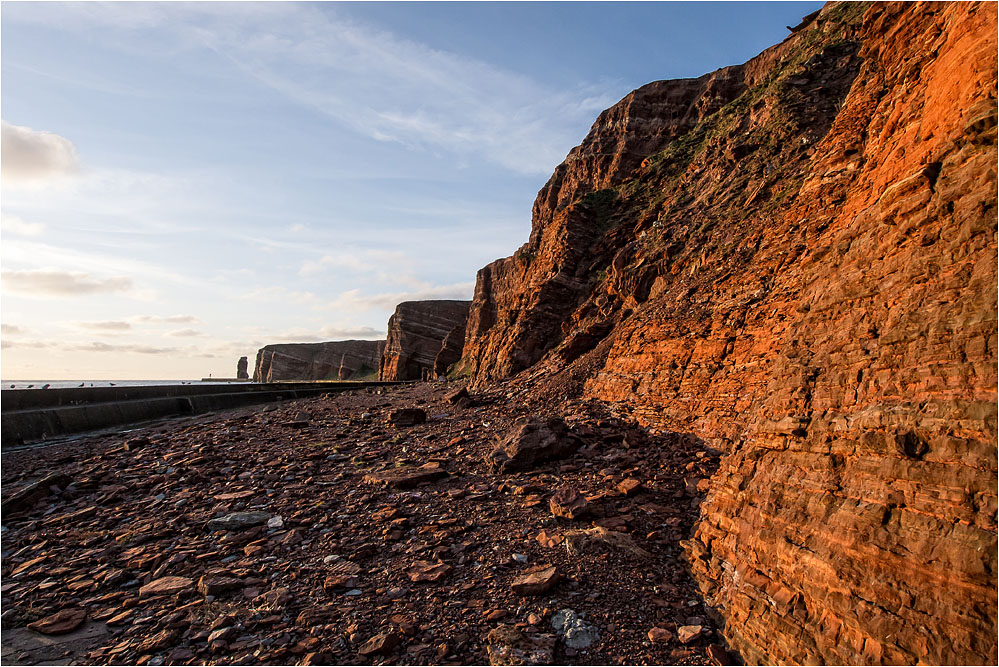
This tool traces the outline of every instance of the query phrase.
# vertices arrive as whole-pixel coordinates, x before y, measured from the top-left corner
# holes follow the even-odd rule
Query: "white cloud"
[[[19,183],[36,184],[71,175],[79,167],[75,146],[67,139],[54,133],[34,130],[28,127],[14,125],[5,121],[0,121],[0,152],[2,152],[2,178],[5,183]]]
[[[181,324],[188,324],[199,323],[202,321],[195,316],[191,315],[157,316],[147,315],[134,317],[133,319],[138,322],[162,324],[160,323]]]
[[[167,333],[168,336],[173,337],[200,337],[206,335],[201,332],[197,330],[187,328],[185,329],[175,330]]]
[[[382,339],[386,337],[386,332],[377,330],[371,327],[364,326],[364,327],[347,328],[328,326],[321,329],[321,334],[328,340],[355,339]]]
[[[287,332],[276,334],[270,337],[270,343],[312,343],[324,341],[324,338],[313,332],[309,332],[292,330]]]
[[[343,252],[325,255],[317,260],[307,260],[300,266],[299,275],[303,277],[308,277],[318,275],[334,269],[346,270],[357,273],[376,273],[383,279],[389,279],[400,276],[400,272],[412,266],[412,260],[405,253],[398,251],[349,249]]]
[[[11,348],[21,348],[44,349],[53,347],[54,343],[39,341],[28,341],[22,340],[12,341],[5,338],[0,344],[4,349]]]
[[[38,236],[44,231],[45,227],[39,223],[33,223],[27,222],[17,216],[0,214],[0,228],[4,233],[22,236]]]
[[[16,325],[2,324],[0,327],[0,332],[4,335],[19,335],[25,333],[24,329]]]
[[[87,344],[65,345],[62,348],[69,351],[88,352],[109,352],[132,353],[156,355],[163,354],[173,354],[178,352],[178,348],[170,347],[158,347],[145,345],[127,344],[110,344],[102,342],[92,342]]]
[[[241,298],[248,300],[259,301],[289,301],[301,305],[316,305],[320,303],[320,299],[315,293],[307,291],[290,290],[282,286],[270,286],[272,287],[260,288],[241,294]]]
[[[45,243],[20,239],[5,239],[1,247],[4,266],[32,266],[55,267],[65,270],[72,269],[79,272],[92,273],[115,272],[144,277],[147,282],[162,283],[166,281],[191,287],[204,286],[196,278],[184,275],[174,270],[161,267],[150,261],[143,261],[134,255],[97,252],[75,247],[57,246]]]
[[[105,293],[126,292],[132,290],[133,284],[130,278],[122,276],[106,278],[96,278],[87,273],[59,271],[37,270],[33,271],[2,271],[2,286],[4,291],[32,296],[55,297],[78,296]]]
[[[243,71],[297,103],[320,112],[370,138],[424,150],[445,150],[462,158],[479,157],[525,174],[549,174],[592,121],[592,109],[599,99],[603,109],[615,100],[592,89],[552,90],[531,79],[458,54],[442,51],[363,25],[332,16],[330,12],[298,4],[283,17],[266,23],[248,22],[203,27],[201,34],[206,44],[241,67]]]
[[[356,312],[374,309],[393,310],[400,303],[407,301],[438,300],[470,300],[474,291],[474,282],[466,282],[449,285],[437,286],[427,285],[420,289],[404,292],[397,292],[368,295],[362,294],[359,289],[350,290],[342,293],[330,303],[328,307],[340,311]]]
[[[131,330],[132,326],[129,322],[123,321],[98,321],[94,322],[75,322],[74,325],[80,328],[91,330],[118,332]]]
[[[256,347],[274,343],[307,343],[333,341],[354,339],[379,340],[385,338],[386,333],[367,326],[351,327],[325,326],[318,331],[301,328],[290,329],[279,333],[271,334],[264,334],[260,337],[267,342],[260,344]]]

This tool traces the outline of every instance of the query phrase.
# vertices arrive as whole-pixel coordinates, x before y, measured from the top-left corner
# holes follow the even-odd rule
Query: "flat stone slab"
[[[377,484],[381,484],[400,489],[413,488],[422,483],[436,480],[447,476],[448,472],[435,463],[429,463],[419,467],[406,467],[369,474],[364,477],[365,482]]]
[[[266,524],[271,517],[271,514],[264,512],[233,512],[223,517],[215,518],[208,521],[207,525],[209,530],[241,530],[258,525]]]
[[[58,612],[34,622],[28,624],[28,628],[37,632],[48,635],[53,635],[68,634],[82,626],[87,619],[87,615],[85,609],[75,608],[70,608]]]
[[[103,642],[110,632],[104,623],[89,621],[80,628],[70,633],[59,635],[44,635],[25,628],[19,628],[2,631],[2,652],[0,662],[5,665],[33,665],[37,664],[60,665],[79,664],[90,650]]]
[[[513,592],[519,595],[540,595],[546,593],[558,583],[560,576],[555,565],[539,565],[527,570],[520,576],[515,579],[511,586]]]
[[[184,577],[174,576],[167,576],[155,580],[143,586],[139,590],[140,597],[145,597],[157,595],[172,595],[183,592],[186,592],[194,589],[194,583],[192,579]]]

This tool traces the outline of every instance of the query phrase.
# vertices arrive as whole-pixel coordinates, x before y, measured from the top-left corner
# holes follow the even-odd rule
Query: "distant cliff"
[[[694,79],[648,83],[603,113],[537,196],[530,239],[519,251],[480,270],[464,343],[464,363],[477,387],[510,377],[553,399],[597,399],[653,428],[690,434],[725,452],[702,508],[702,520],[686,549],[706,599],[724,617],[727,640],[751,664],[995,663],[997,615],[997,149],[997,6],[993,3],[839,3],[807,18],[786,40],[747,62]]]
[[[349,340],[345,341],[267,345],[258,351],[252,379],[257,382],[266,382],[288,380],[304,381],[325,380],[370,379],[377,373],[384,341]]]
[[[436,300],[406,302],[399,304],[389,320],[387,338],[381,361],[379,376],[380,380],[416,380],[446,374],[448,365],[460,359],[470,301]]]

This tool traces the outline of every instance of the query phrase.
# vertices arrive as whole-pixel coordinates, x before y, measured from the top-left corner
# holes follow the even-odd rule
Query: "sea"
[[[230,384],[230,381],[168,380],[69,380],[64,381],[44,380],[0,380],[0,389],[38,389],[47,388],[51,389],[66,388],[120,386],[125,387],[188,385]],[[252,384],[245,381],[240,381],[239,384]]]

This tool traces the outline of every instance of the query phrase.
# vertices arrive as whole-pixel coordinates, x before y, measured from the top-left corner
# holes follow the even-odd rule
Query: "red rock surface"
[[[446,374],[446,367],[461,357],[461,348],[456,338],[462,338],[470,305],[470,301],[435,300],[406,302],[399,304],[389,320],[387,337],[379,371],[379,380],[418,380],[433,376]]]
[[[252,379],[257,382],[335,380],[372,378],[378,369],[384,341],[349,340],[317,343],[297,343],[268,345],[258,350]]]
[[[37,632],[48,635],[58,635],[70,633],[80,627],[86,621],[87,615],[84,610],[75,608],[61,610],[50,616],[28,624],[28,628]]]
[[[703,593],[725,620],[726,637],[752,663],[995,663],[996,659],[997,284],[996,199],[996,5],[991,3],[831,4],[779,44],[749,62],[698,79],[648,84],[606,112],[542,190],[535,204],[531,239],[515,255],[480,270],[467,330],[464,361],[477,387],[520,373],[507,389],[510,396],[597,398],[654,429],[693,435],[728,453],[713,478],[687,480],[690,488],[710,488],[695,538],[685,545]]]

